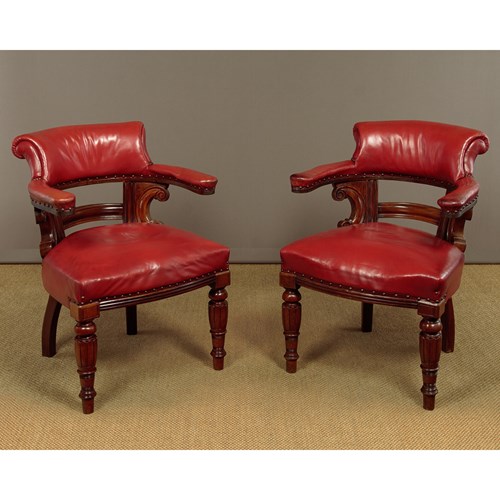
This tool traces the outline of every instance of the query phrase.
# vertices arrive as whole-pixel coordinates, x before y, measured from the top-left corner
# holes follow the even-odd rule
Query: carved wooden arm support
[[[453,219],[449,219],[448,234],[446,238],[447,240],[458,248],[464,253],[466,249],[466,241],[464,236],[465,222],[472,219],[472,211],[473,210],[469,209],[461,216]]]
[[[437,202],[446,217],[457,218],[461,217],[466,212],[472,208],[476,203],[479,191],[479,185],[472,176],[464,177],[457,182],[456,187],[441,198]]]
[[[349,217],[339,222],[338,227],[377,220],[378,185],[376,179],[370,179],[356,171],[353,161],[347,160],[318,166],[304,172],[292,174],[290,178],[292,191],[299,193],[309,192],[328,184],[333,184],[332,198],[337,201],[349,200],[351,207],[351,213]]]
[[[347,182],[338,183],[333,185],[332,198],[337,201],[349,200],[351,207],[351,213],[348,218],[338,222],[337,226],[339,227],[366,222],[372,222],[377,220],[378,187],[377,180],[365,180],[361,181]]]
[[[39,209],[54,214],[60,214],[62,215],[72,213],[75,207],[75,194],[51,187],[42,179],[34,179],[28,184],[28,189],[33,205]]]
[[[472,219],[473,209],[477,201],[479,190],[479,185],[472,176],[462,178],[457,182],[456,187],[441,198],[437,202],[441,209],[442,217],[442,226],[445,231],[441,231],[442,237],[464,252],[466,248],[466,241],[464,236],[465,222]]]
[[[151,218],[150,211],[150,206],[153,200],[157,200],[163,202],[168,200],[169,194],[168,188],[170,184],[185,188],[195,193],[203,195],[214,194],[217,182],[217,178],[208,174],[186,168],[174,166],[158,164],[151,164],[147,167],[152,176],[151,182],[144,182],[124,183],[124,192],[125,220],[152,223],[156,222]]]
[[[65,236],[63,219],[61,215],[54,214],[49,211],[40,209],[35,206],[35,218],[40,230],[41,238],[39,246],[40,255],[43,259],[51,249],[61,241]]]
[[[164,185],[147,182],[136,182],[134,183],[124,183],[124,219],[129,222],[137,222],[158,223],[151,218],[150,211],[150,206],[153,200],[164,202],[169,199],[168,185]]]
[[[163,184],[170,184],[182,187],[198,194],[206,195],[214,193],[217,182],[217,178],[208,174],[181,167],[157,164],[152,164],[148,166],[149,171],[155,176],[155,182]]]
[[[35,217],[40,229],[41,239],[39,246],[41,257],[44,258],[51,249],[65,237],[63,217],[74,213],[76,200],[74,194],[49,186],[43,179],[35,178],[29,183],[28,188],[32,203],[35,208]]]

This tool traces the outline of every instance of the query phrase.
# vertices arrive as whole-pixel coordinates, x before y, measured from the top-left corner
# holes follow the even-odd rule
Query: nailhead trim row
[[[442,209],[445,213],[458,213],[462,211],[467,211],[467,208],[473,205],[477,202],[478,198],[478,196],[477,196],[469,202],[463,205],[456,209],[452,210]]]
[[[135,292],[126,294],[122,294],[110,296],[103,297],[99,299],[94,299],[78,303],[79,306],[94,302],[97,302],[101,300],[107,300],[134,296],[162,290],[171,288],[207,277],[212,276],[220,272],[229,271],[229,262],[226,267],[212,272],[203,274],[192,278],[171,284],[150,289]],[[86,297],[82,297],[83,299]]]
[[[374,179],[386,177],[408,180],[413,179],[420,180],[425,183],[429,181],[439,186],[448,187],[454,187],[454,184],[437,179],[425,177],[409,176],[402,174],[376,173],[366,174],[368,173],[362,173],[356,174],[350,173],[352,174],[340,174],[324,177],[316,181],[313,181],[304,186],[293,186],[293,189],[297,191],[305,191],[312,187],[328,184],[336,180],[340,180],[345,178],[349,178],[354,181],[361,179]]]
[[[299,192],[304,191],[308,191],[312,188],[332,183],[332,181],[348,178],[352,179],[352,181],[360,180],[367,180],[381,178],[386,176],[404,180],[418,179],[424,181],[429,181],[436,185],[446,188],[451,188],[455,187],[453,184],[440,180],[432,178],[412,176],[406,176],[402,174],[392,174],[378,173],[368,174],[364,173],[355,175],[351,174],[342,174],[334,175],[322,178],[316,181],[314,181],[304,186],[293,186],[293,190]],[[441,209],[446,213],[458,213],[469,207],[477,202],[479,196],[477,196],[466,204],[454,210]],[[465,177],[471,177],[470,175]]]
[[[65,215],[67,214],[71,214],[73,212],[73,208],[60,208],[54,205],[37,200],[33,198],[30,198],[33,205],[38,206],[40,206],[52,209]]]
[[[297,277],[301,277],[306,278],[311,281],[315,281],[332,287],[337,287],[337,288],[346,290],[348,292],[355,292],[368,293],[371,295],[392,297],[396,298],[401,297],[415,300],[419,301],[422,300],[422,297],[418,297],[407,294],[387,293],[373,290],[371,291],[361,288],[362,289],[355,288],[337,283],[327,281],[303,274],[294,272],[295,271],[282,269],[282,272],[290,273]],[[438,303],[447,297],[444,294],[441,298],[437,299],[425,298],[424,300],[435,303]],[[439,294],[436,290],[435,295]]]
[[[62,182],[55,185],[56,188],[62,188],[66,186],[72,186],[78,183],[90,181],[99,182],[99,180],[114,180],[118,181],[123,180],[134,180],[138,179],[148,181],[158,181],[158,180],[179,182],[180,183],[190,187],[199,192],[211,192],[214,188],[205,188],[175,178],[170,176],[164,176],[153,174],[146,175],[142,174],[124,175],[113,175],[99,176],[74,179],[74,180]]]

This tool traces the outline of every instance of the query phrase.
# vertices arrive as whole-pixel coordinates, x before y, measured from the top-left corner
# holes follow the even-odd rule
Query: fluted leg
[[[420,333],[420,348],[421,366],[423,378],[423,384],[421,391],[423,394],[423,408],[429,410],[433,410],[435,405],[435,396],[438,391],[436,385],[440,354],[442,346],[441,321],[439,318],[423,317],[420,323],[421,332]]]
[[[45,312],[42,330],[42,356],[51,357],[56,354],[56,340],[57,326],[61,305],[58,301],[51,296],[49,297]]]
[[[454,351],[455,337],[455,323],[453,303],[451,297],[446,304],[444,313],[441,318],[442,324],[442,335],[443,339],[442,344],[442,348],[443,352],[449,353]]]
[[[362,302],[362,332],[371,332],[372,330],[373,316],[373,304],[369,303]]]
[[[301,320],[301,295],[298,289],[286,289],[283,294],[282,317],[285,339],[286,351],[284,356],[286,360],[286,371],[289,373],[295,373],[297,369],[297,361],[299,357],[297,350],[299,333]]]
[[[136,335],[137,333],[137,306],[129,306],[127,307],[126,308],[126,321],[127,335]]]
[[[82,400],[83,414],[91,414],[94,410],[94,398],[96,394],[94,387],[94,383],[96,368],[97,344],[96,327],[94,321],[77,321],[75,328],[75,352],[80,380],[81,390],[79,395]]]
[[[225,288],[214,288],[210,290],[209,295],[210,300],[208,306],[210,329],[212,337],[212,343],[213,347],[211,354],[213,358],[213,368],[216,370],[222,370],[224,366],[224,358],[226,354],[224,347],[225,338],[228,315],[228,304],[226,300],[228,294]]]

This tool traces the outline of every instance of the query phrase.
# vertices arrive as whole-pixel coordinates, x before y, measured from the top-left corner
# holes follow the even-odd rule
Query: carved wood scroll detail
[[[153,183],[145,183],[139,182],[137,183],[129,183],[125,190],[125,203],[126,207],[125,214],[129,222],[137,221],[136,222],[158,223],[151,218],[150,210],[150,206],[153,200],[157,200],[163,202],[169,199],[168,185],[161,185]]]
[[[351,213],[348,218],[338,222],[337,226],[340,227],[367,222],[377,221],[378,187],[377,180],[364,180],[362,181],[348,182],[336,184],[333,187],[332,198],[337,201],[349,200],[351,207]]]

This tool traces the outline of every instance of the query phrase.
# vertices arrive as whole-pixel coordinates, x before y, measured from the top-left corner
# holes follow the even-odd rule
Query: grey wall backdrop
[[[349,213],[348,203],[332,202],[329,186],[308,194],[291,194],[288,175],[320,164],[350,158],[354,149],[352,125],[362,120],[415,119],[446,122],[481,129],[490,136],[491,150],[476,161],[476,177],[481,185],[480,199],[467,232],[467,262],[500,262],[500,232],[497,214],[500,182],[500,99],[500,51],[168,51],[4,51],[0,53],[0,152],[2,179],[0,186],[1,226],[0,262],[38,262],[38,232],[26,189],[29,178],[29,166],[10,154],[11,139],[20,133],[69,124],[140,120],[146,124],[148,150],[154,161],[198,169],[218,176],[219,184],[215,196],[202,197],[172,186],[170,201],[153,207],[153,215],[164,222],[190,230],[232,247],[232,262],[278,262],[280,247],[293,240],[332,227]],[[439,189],[389,182],[381,188],[385,200],[413,199],[434,202],[441,193]],[[78,202],[119,201],[121,191],[115,184],[75,190]]]

